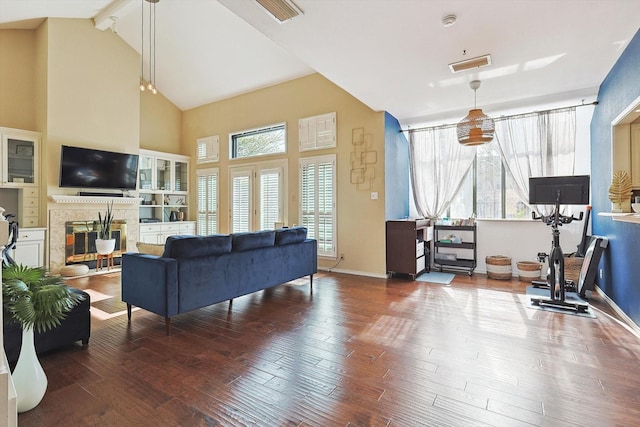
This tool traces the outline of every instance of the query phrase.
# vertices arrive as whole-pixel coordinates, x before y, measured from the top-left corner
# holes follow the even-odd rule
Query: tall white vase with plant
[[[111,229],[113,218],[112,210],[113,202],[111,202],[111,205],[107,204],[107,210],[103,219],[101,212],[98,213],[98,222],[97,229],[98,235],[96,241],[96,251],[102,255],[107,255],[113,252],[115,248],[115,239],[111,238]]]
[[[3,308],[11,321],[18,322],[22,328],[22,344],[18,361],[12,375],[16,391],[18,412],[25,412],[32,409],[38,405],[44,396],[47,386],[47,378],[40,364],[35,350],[34,331],[44,332],[59,325],[69,311],[83,298],[64,285],[62,277],[58,276],[47,275],[43,268],[36,268],[19,265],[11,265],[2,269],[2,276]]]

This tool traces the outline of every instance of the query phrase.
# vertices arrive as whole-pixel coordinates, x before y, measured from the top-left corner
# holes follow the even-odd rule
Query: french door
[[[232,233],[274,229],[277,222],[286,222],[285,214],[286,190],[286,161],[275,161],[235,167],[230,167],[230,228]]]

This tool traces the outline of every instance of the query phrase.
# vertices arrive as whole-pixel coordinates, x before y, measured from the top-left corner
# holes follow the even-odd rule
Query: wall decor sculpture
[[[370,191],[372,188],[372,184],[375,177],[375,166],[377,162],[377,152],[371,149],[372,145],[372,135],[365,132],[364,128],[354,128],[352,131],[352,143],[353,149],[350,156],[351,163],[350,178],[350,183],[355,184],[358,191]]]

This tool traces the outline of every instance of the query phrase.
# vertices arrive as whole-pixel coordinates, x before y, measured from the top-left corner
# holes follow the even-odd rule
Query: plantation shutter
[[[323,156],[301,159],[300,164],[300,192],[301,196],[300,207],[300,216],[302,225],[308,228],[308,236],[317,240],[318,244],[318,254],[322,256],[336,257],[336,237],[335,168],[335,156]]]
[[[231,210],[232,233],[251,231],[251,213],[252,209],[251,198],[251,184],[252,172],[248,171],[240,171],[232,173],[232,188],[231,193],[232,197]]]
[[[219,135],[209,136],[211,137],[201,138],[196,140],[196,159],[198,164],[204,163],[215,162],[219,161]]]
[[[320,252],[328,254],[335,255],[334,236],[334,190],[333,186],[334,180],[334,162],[322,162],[318,164],[318,227],[318,231]]]
[[[218,197],[218,169],[210,169],[202,170],[197,170],[197,233],[200,235],[206,235],[213,234],[218,232],[218,217],[217,213]]]
[[[274,222],[281,221],[282,215],[282,172],[280,168],[275,169],[266,169],[260,171],[260,230],[274,229]]]

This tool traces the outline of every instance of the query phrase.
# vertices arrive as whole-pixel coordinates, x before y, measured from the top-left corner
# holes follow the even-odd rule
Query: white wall
[[[536,261],[538,252],[549,253],[552,245],[552,231],[550,226],[546,226],[542,221],[524,220],[477,220],[478,258],[478,266],[476,271],[480,273],[486,273],[486,264],[485,260],[487,256],[504,255],[512,258],[512,274],[517,277],[517,261]],[[565,255],[575,252],[581,239],[584,222],[574,222],[560,227],[560,244]],[[547,265],[545,264],[542,270],[546,274]],[[573,215],[578,215],[579,210],[575,210]]]

